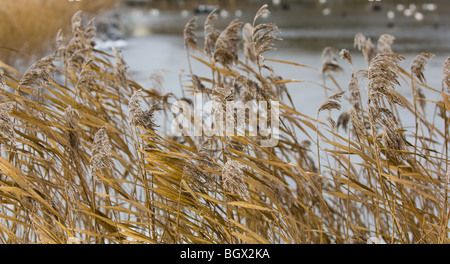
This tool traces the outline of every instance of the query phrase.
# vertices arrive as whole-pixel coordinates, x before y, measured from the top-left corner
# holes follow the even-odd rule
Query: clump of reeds
[[[65,1],[51,0],[43,1],[15,0],[3,0],[0,9],[1,14],[0,22],[3,26],[0,29],[1,48],[0,53],[3,62],[18,67],[20,72],[29,67],[29,65],[37,59],[52,52],[51,45],[58,30],[62,29],[63,32],[69,32],[71,25],[71,18],[77,11],[81,10],[91,14],[99,14],[112,8],[119,2],[115,0],[87,1]]]
[[[15,76],[11,67],[3,64],[4,72],[0,71],[0,111],[0,135],[3,143],[0,160],[0,242],[5,243],[366,243],[449,243],[448,172],[448,136],[450,97],[446,91],[449,85],[449,59],[445,62],[441,90],[425,86],[425,61],[432,56],[427,53],[421,54],[413,61],[410,73],[401,68],[400,63],[404,58],[392,51],[393,37],[386,35],[379,39],[378,53],[370,40],[357,33],[354,44],[363,52],[368,68],[356,69],[350,49],[341,49],[341,56],[352,68],[348,91],[320,85],[331,93],[318,108],[316,117],[310,117],[295,109],[303,98],[291,98],[288,87],[297,85],[298,81],[285,79],[277,71],[277,62],[303,68],[301,64],[263,58],[262,53],[273,50],[278,29],[271,23],[255,24],[268,11],[265,5],[256,14],[252,24],[232,20],[222,32],[214,26],[215,12],[211,13],[205,23],[205,42],[202,50],[195,34],[195,18],[186,25],[185,38],[188,58],[202,63],[211,69],[211,76],[200,76],[192,66],[183,89],[191,89],[216,102],[216,112],[228,102],[279,101],[279,118],[257,126],[271,128],[278,122],[279,139],[275,146],[263,147],[264,135],[253,135],[247,132],[175,137],[167,131],[154,128],[169,120],[154,119],[155,110],[171,116],[172,104],[177,98],[164,93],[161,81],[151,90],[144,89],[126,73],[126,63],[118,50],[108,54],[92,49],[91,38],[95,31],[91,23],[85,23],[81,12],[74,15],[72,36],[59,34],[55,54],[37,61],[23,76]],[[438,96],[438,100],[427,99],[427,107],[441,108],[441,117],[430,118],[398,91],[400,87],[423,89]],[[330,75],[337,66],[337,49],[327,49],[324,68]],[[245,110],[225,113],[226,118],[239,117],[246,122],[265,116]],[[415,126],[404,125],[399,109],[414,117]],[[192,115],[185,119],[194,126],[197,121]],[[363,94],[360,84],[366,82],[368,94]],[[342,109],[345,98],[351,103],[349,109]],[[39,91],[39,101],[27,95]],[[268,105],[266,116],[277,110]],[[318,118],[328,112],[327,123]],[[196,99],[183,93],[187,102]],[[418,92],[413,100],[425,99]],[[152,103],[146,111],[143,102]]]

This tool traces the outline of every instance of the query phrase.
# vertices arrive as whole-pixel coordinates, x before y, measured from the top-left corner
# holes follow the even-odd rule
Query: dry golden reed
[[[230,68],[233,64],[238,62],[238,56],[239,46],[242,40],[242,39],[239,33],[242,23],[235,19],[235,20],[231,21],[224,31],[220,33],[215,44],[213,56],[214,60],[222,65],[227,68]]]
[[[93,172],[106,168],[110,169],[113,165],[113,163],[111,151],[112,147],[107,134],[106,130],[107,126],[105,125],[99,129],[96,133],[94,137],[91,157],[90,162],[90,170]]]
[[[357,46],[359,50],[361,50],[364,56],[367,65],[371,65],[370,64],[372,60],[376,55],[375,47],[372,42],[370,38],[366,38],[362,33],[357,33],[355,36],[354,40],[354,44],[355,48]]]
[[[443,69],[443,82],[447,88],[447,92],[450,93],[450,57],[448,57],[445,62]]]
[[[144,111],[141,107],[140,102],[142,97],[141,90],[138,90],[133,93],[128,105],[129,111],[129,123],[135,126],[140,126],[148,130],[153,130],[158,126],[154,122],[154,118],[153,116],[156,109],[156,105],[152,105],[149,109]]]
[[[183,99],[191,103],[195,100],[190,92],[202,92],[203,99],[212,100],[222,106],[229,101],[278,101],[279,108],[278,143],[271,147],[261,147],[264,137],[240,133],[223,135],[173,136],[166,130],[153,128],[173,120],[172,105],[179,98],[167,92],[157,71],[150,89],[145,89],[127,75],[120,52],[101,52],[92,48],[93,25],[81,12],[74,15],[72,35],[60,31],[54,56],[38,61],[24,78],[8,65],[2,63],[5,89],[1,89],[0,118],[2,144],[0,159],[0,243],[124,243],[235,244],[244,243],[301,244],[367,242],[403,244],[450,242],[448,206],[448,93],[443,92],[448,84],[449,60],[445,63],[442,90],[424,85],[425,55],[417,57],[410,72],[401,68],[401,56],[390,52],[391,37],[385,35],[378,56],[370,40],[358,33],[353,44],[362,51],[368,67],[357,69],[353,64],[346,98],[339,80],[335,79],[332,84],[309,82],[331,93],[319,107],[315,118],[301,112],[302,98],[292,98],[289,92],[303,80],[286,80],[277,68],[279,62],[305,69],[297,63],[257,58],[256,41],[262,41],[259,52],[272,51],[276,31],[269,22],[267,32],[262,27],[254,40],[257,21],[267,18],[268,6],[263,6],[248,24],[234,20],[220,34],[214,27],[215,13],[211,13],[205,26],[205,51],[197,47],[192,20],[187,24],[187,59],[199,62],[211,69],[201,75],[192,63],[186,80],[181,79]],[[399,92],[420,87],[438,101],[427,100],[427,104],[441,110],[439,119],[416,110],[417,91],[412,102]],[[265,113],[243,115],[246,122],[251,118],[269,117],[274,109],[271,104]],[[352,64],[350,51],[341,49],[341,59]],[[350,102],[348,110],[340,113],[331,110],[344,108],[343,98]],[[38,91],[41,99],[37,103],[28,93]],[[258,124],[258,129],[275,125],[272,121]],[[318,120],[322,111],[328,111],[327,121]],[[235,124],[237,113],[229,112],[230,120]],[[198,122],[192,114],[187,119],[194,125]],[[163,115],[154,121],[155,110]]]
[[[233,194],[236,194],[243,197],[247,196],[249,194],[246,185],[243,180],[244,176],[243,171],[244,166],[240,162],[233,160],[229,160],[224,164],[222,171],[222,179],[225,190]]]
[[[379,38],[377,45],[377,55],[384,54],[393,54],[392,45],[395,39],[395,37],[389,34],[382,34]]]
[[[191,47],[196,47],[197,45],[198,40],[196,36],[195,32],[197,25],[198,17],[193,17],[193,18],[189,20],[184,29],[184,39],[185,47],[187,48]]]
[[[420,81],[424,83],[425,83],[426,80],[424,74],[425,67],[427,62],[426,59],[429,59],[435,56],[431,53],[421,53],[415,57],[412,62],[411,67],[411,73]]]
[[[204,24],[205,40],[204,49],[206,53],[211,58],[214,52],[215,44],[220,34],[219,30],[215,28],[213,23],[217,20],[218,16],[215,9],[208,16],[205,21]]]

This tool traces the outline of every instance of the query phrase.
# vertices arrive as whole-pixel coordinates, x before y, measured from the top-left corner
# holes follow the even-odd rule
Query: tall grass
[[[275,147],[261,147],[263,137],[244,134],[209,137],[174,136],[162,129],[164,123],[154,116],[163,113],[170,122],[172,103],[183,98],[155,89],[145,89],[128,77],[126,62],[119,51],[109,54],[93,49],[91,41],[93,28],[82,20],[79,12],[72,19],[72,37],[59,44],[55,53],[38,61],[19,78],[6,66],[1,76],[2,100],[0,106],[1,121],[0,194],[0,242],[5,243],[365,243],[372,236],[390,243],[448,243],[448,192],[449,180],[448,135],[450,100],[449,89],[449,59],[444,66],[442,87],[428,87],[422,75],[429,55],[420,54],[409,69],[400,68],[399,63],[404,58],[390,50],[390,36],[381,37],[379,49],[359,33],[354,40],[367,57],[368,69],[354,69],[347,90],[324,86],[329,96],[318,109],[316,117],[309,117],[296,110],[295,99],[290,97],[287,85],[302,81],[282,78],[275,70],[278,62],[304,68],[297,63],[264,59],[264,52],[273,49],[278,39],[276,25],[269,23],[261,23],[259,17],[268,11],[264,5],[257,13],[252,24],[233,21],[222,31],[214,27],[214,13],[205,22],[205,47],[200,46],[196,34],[196,19],[191,20],[185,31],[185,43],[191,67],[188,77],[183,83],[184,100],[194,102],[193,92],[201,92],[204,100],[212,99],[224,104],[229,100],[275,100],[280,102],[280,141]],[[415,91],[414,101],[410,102],[395,89],[405,85]],[[211,69],[211,76],[196,76],[195,61]],[[415,128],[404,127],[401,122],[404,114],[414,116]],[[435,101],[421,97],[421,88],[436,94],[442,99]],[[342,62],[352,64],[350,51],[342,50]],[[332,77],[331,64],[325,63],[324,78]],[[436,116],[430,120],[423,106],[436,111]],[[343,109],[343,100],[348,100],[350,109]],[[341,116],[336,121],[331,118],[338,110]]]
[[[61,29],[65,32],[70,32],[71,18],[76,11],[82,10],[89,14],[98,14],[99,12],[111,9],[119,1],[115,0],[87,1],[47,0],[3,0],[0,9],[0,22],[2,26],[0,28],[0,56],[4,62],[17,67],[28,67],[30,63],[51,52],[48,48],[59,30]]]

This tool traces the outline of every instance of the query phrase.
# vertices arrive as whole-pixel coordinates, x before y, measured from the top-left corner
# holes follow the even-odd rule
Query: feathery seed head
[[[382,54],[375,57],[370,64],[368,72],[368,83],[369,101],[374,100],[380,100],[384,95],[391,103],[397,103],[403,106],[404,105],[397,94],[394,89],[396,85],[400,85],[397,72],[398,70],[398,62],[405,59],[405,58],[399,55],[393,54]]]
[[[76,109],[75,109],[70,106],[66,108],[64,114],[65,120],[67,124],[70,128],[75,128],[76,124],[77,126],[78,121],[81,117]]]
[[[140,105],[140,100],[142,96],[141,93],[141,89],[135,91],[130,99],[128,106],[129,110],[129,123],[135,126],[142,126],[144,129],[153,130],[158,126],[154,122],[154,111],[157,109],[156,104],[153,104],[150,109],[144,111]]]
[[[435,55],[431,53],[422,53],[418,55],[414,58],[414,59],[411,66],[411,72],[413,76],[417,77],[420,81],[424,83],[425,82],[425,78],[424,73],[426,63],[426,59],[432,58]]]
[[[323,104],[319,107],[318,112],[319,113],[322,111],[326,110],[330,110],[335,109],[339,110],[341,109],[341,105],[340,102],[342,95],[346,92],[344,91],[340,92],[328,97]]]
[[[14,125],[9,115],[10,111],[11,112],[15,105],[15,103],[11,102],[0,103],[0,136],[7,139],[12,143],[14,143]]]
[[[112,47],[116,60],[116,62],[114,66],[114,75],[115,79],[119,85],[126,88],[128,86],[127,69],[128,67],[126,63],[121,54],[121,52],[114,47]]]
[[[336,48],[331,47],[327,47],[323,49],[321,57],[322,57],[322,73],[325,73],[329,71],[334,72],[341,72],[343,71],[342,67],[339,66],[337,59],[337,55],[338,51]]]
[[[222,171],[222,177],[224,189],[229,192],[237,194],[241,196],[247,196],[248,194],[247,186],[245,184],[243,180],[244,175],[243,172],[244,165],[237,161],[233,160],[229,160],[224,164]]]
[[[90,161],[90,166],[91,172],[97,171],[106,168],[110,168],[113,166],[113,162],[111,153],[112,147],[109,140],[106,130],[106,124],[95,134],[93,144],[92,155]]]
[[[198,17],[193,17],[193,18],[189,20],[185,26],[184,31],[184,40],[185,46],[186,48],[191,47],[196,47],[197,45],[197,38],[195,34],[195,30],[197,26],[197,23]]]
[[[270,12],[267,7],[269,6],[266,4],[264,4],[258,11],[255,16],[253,22],[253,26],[255,26],[256,20],[257,20],[261,17],[266,15],[270,13]]]
[[[231,65],[238,62],[238,55],[239,45],[242,39],[241,38],[239,32],[242,22],[240,22],[236,20],[231,21],[224,31],[220,34],[217,40],[215,45],[213,57],[216,62],[218,62],[228,69]]]
[[[213,23],[217,20],[218,15],[217,17],[216,9],[214,9],[208,16],[205,21],[204,25],[205,37],[205,41],[204,48],[207,55],[211,57],[213,55],[214,51],[215,44],[220,34],[220,32],[214,27]]]
[[[352,72],[352,77],[348,86],[348,88],[350,95],[349,101],[351,105],[355,107],[356,109],[360,109],[360,92],[358,83],[358,79],[357,74],[353,73]]]
[[[382,34],[379,38],[377,48],[377,55],[384,54],[392,54],[394,53],[391,48],[391,46],[395,39],[395,37],[389,34]]]
[[[372,60],[375,56],[375,47],[372,42],[370,38],[366,38],[363,34],[359,33],[358,32],[355,36],[354,43],[355,48],[357,46],[360,51],[362,51],[364,57],[367,64],[369,66]]]
[[[351,106],[348,111],[352,125],[353,125],[354,132],[358,138],[360,138],[364,135],[364,131],[365,131],[364,125],[360,117],[358,110],[353,106]]]
[[[340,51],[340,55],[341,59],[345,60],[346,61],[351,64],[352,64],[352,58],[350,53],[347,49],[343,49]]]
[[[4,90],[6,86],[5,80],[3,67],[0,64],[0,90]]]
[[[450,57],[448,57],[445,62],[444,64],[443,73],[443,82],[447,87],[447,92],[449,92],[450,94]]]

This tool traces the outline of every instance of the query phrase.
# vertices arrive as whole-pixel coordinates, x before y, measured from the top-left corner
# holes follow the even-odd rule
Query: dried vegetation
[[[233,21],[222,31],[214,27],[215,13],[211,14],[204,25],[205,37],[204,47],[200,47],[196,34],[196,18],[186,25],[185,42],[189,59],[203,64],[211,69],[211,76],[198,77],[192,64],[188,82],[183,83],[187,98],[201,90],[205,100],[213,97],[223,103],[229,100],[275,100],[280,102],[280,140],[275,147],[261,147],[262,136],[239,135],[174,137],[156,126],[162,126],[154,116],[157,112],[171,116],[170,104],[180,99],[173,95],[146,89],[130,79],[119,50],[111,55],[94,49],[90,44],[93,33],[91,25],[83,21],[78,12],[73,18],[72,36],[65,41],[59,36],[55,53],[38,61],[19,77],[10,67],[4,67],[0,74],[1,97],[0,114],[1,155],[0,162],[0,243],[349,243],[366,243],[369,237],[376,237],[388,243],[449,243],[448,221],[450,212],[448,197],[449,159],[448,155],[450,104],[448,59],[443,71],[442,89],[428,87],[423,76],[425,61],[431,54],[421,54],[412,64],[410,72],[398,66],[403,57],[394,53],[391,48],[393,37],[384,35],[378,43],[379,50],[362,34],[356,34],[355,43],[367,60],[368,69],[353,70],[348,90],[325,89],[333,92],[318,109],[317,118],[309,117],[297,111],[286,86],[298,81],[284,79],[275,73],[276,63],[285,63],[298,68],[300,64],[264,59],[263,52],[273,49],[278,29],[274,24],[257,24],[268,8],[263,5],[252,24]],[[339,67],[336,51],[329,49],[324,61],[324,79]],[[403,126],[396,110],[400,108],[415,117],[416,127],[412,129]],[[410,102],[396,90],[400,86],[410,86],[415,91],[414,102]],[[439,114],[432,120],[415,106],[425,103]],[[418,89],[426,89],[442,98],[438,101],[421,97]],[[340,55],[346,63],[352,64],[350,51],[344,50]],[[342,109],[342,100],[349,100],[350,109]],[[341,116],[336,124],[331,115],[339,111]],[[328,112],[328,123],[319,119]]]

